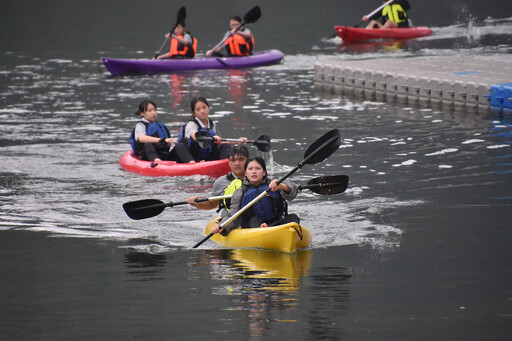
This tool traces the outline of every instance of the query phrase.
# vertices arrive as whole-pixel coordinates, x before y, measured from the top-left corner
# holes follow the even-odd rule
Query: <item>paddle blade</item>
[[[123,208],[128,216],[132,219],[137,220],[153,217],[159,214],[164,210],[167,205],[161,201],[156,199],[144,199],[141,200],[130,202],[123,204]]]
[[[195,137],[195,138],[197,142],[201,148],[205,148],[208,147],[208,144],[213,141],[213,138],[209,136],[208,132],[204,131],[197,131]]]
[[[182,24],[183,25],[186,18],[186,9],[183,5],[183,7],[181,7],[177,13],[177,16],[175,25],[180,24]],[[170,33],[172,34],[174,30],[174,29]]]
[[[269,136],[265,135],[261,135],[258,139],[254,141],[255,145],[257,148],[259,150],[263,152],[270,152],[271,148],[270,141],[271,140]]]
[[[244,16],[243,20],[244,24],[257,22],[256,21],[261,17],[261,11],[259,6],[256,6],[247,12]]]
[[[301,164],[315,164],[320,162],[324,160],[338,150],[341,143],[340,138],[340,134],[338,129],[333,129],[325,134],[313,143],[306,151],[304,155],[304,159]]]
[[[306,188],[318,194],[326,195],[339,194],[345,192],[348,186],[349,181],[349,177],[345,175],[339,175],[335,176],[324,176],[311,179],[307,184],[300,188]]]

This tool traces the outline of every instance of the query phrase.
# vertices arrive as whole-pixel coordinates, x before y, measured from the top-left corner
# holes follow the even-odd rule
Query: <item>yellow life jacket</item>
[[[224,195],[233,195],[233,194],[236,190],[242,186],[243,182],[241,179],[235,178],[231,173],[227,176],[231,175],[234,178],[224,191]],[[230,205],[231,201],[231,199],[223,199],[221,203],[220,204],[220,208],[224,207],[229,212]]]
[[[406,13],[405,11],[400,4],[390,4],[392,5],[387,5],[382,11],[382,16],[387,18],[391,21],[398,24],[406,21],[407,19]]]

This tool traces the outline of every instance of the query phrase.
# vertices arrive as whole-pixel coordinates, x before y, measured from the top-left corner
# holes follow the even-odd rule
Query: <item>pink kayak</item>
[[[119,158],[119,163],[123,169],[129,172],[155,177],[168,176],[168,177],[181,176],[201,175],[216,178],[227,174],[230,170],[228,159],[210,161],[206,161],[194,163],[178,163],[174,161],[160,161],[157,163],[141,160],[134,155],[132,151],[128,151]]]
[[[421,37],[430,35],[433,31],[427,27],[410,27],[406,28],[384,29],[368,29],[356,27],[337,26],[336,24],[335,29],[340,38],[346,43],[356,41],[360,41],[382,39],[408,39]]]

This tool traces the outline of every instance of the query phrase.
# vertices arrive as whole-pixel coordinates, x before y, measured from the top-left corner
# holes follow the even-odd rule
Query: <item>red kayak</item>
[[[421,37],[430,35],[432,31],[429,27],[413,27],[401,28],[379,29],[368,29],[356,27],[337,26],[336,24],[335,29],[340,38],[346,43],[350,42],[383,39],[408,39]]]
[[[142,160],[135,156],[132,151],[128,151],[119,158],[119,163],[123,169],[129,172],[155,177],[166,176],[170,177],[181,176],[201,175],[216,178],[227,174],[230,170],[228,159],[210,161],[206,161],[194,163],[178,163],[174,161],[160,161],[156,163]]]

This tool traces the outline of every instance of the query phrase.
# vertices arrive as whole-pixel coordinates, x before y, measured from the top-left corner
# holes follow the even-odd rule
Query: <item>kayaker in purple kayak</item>
[[[177,142],[177,138],[172,138],[168,129],[165,124],[156,120],[158,114],[156,104],[150,100],[143,100],[139,105],[134,115],[141,116],[141,120],[138,122],[130,135],[130,141],[134,154],[143,160],[156,162],[164,160],[169,161],[176,161],[181,163],[196,162],[187,147]]]
[[[192,36],[186,29],[185,22],[183,21],[177,24],[172,34],[168,33],[164,36],[168,41],[170,38],[170,48],[169,52],[159,56],[155,59],[190,59],[194,58],[197,50],[197,39]]]
[[[391,1],[383,0],[383,4],[388,4],[379,12],[369,17],[365,15],[362,19],[364,21],[370,20],[370,23],[366,27],[366,29],[375,29],[400,28],[409,27],[409,21],[406,14],[405,10],[411,9],[407,0],[401,0]],[[380,18],[382,18],[382,24],[377,21]]]
[[[188,149],[196,161],[205,161],[218,160],[228,158],[228,153],[230,145],[237,142],[224,142],[220,136],[217,125],[209,117],[210,107],[207,101],[204,97],[196,97],[191,102],[192,119],[183,125],[178,138],[178,142],[184,144]],[[196,135],[199,132],[212,140],[205,146],[198,143]],[[240,137],[243,143],[247,143],[248,139],[244,137]]]
[[[250,30],[244,27],[240,28],[243,20],[237,15],[230,17],[230,30],[226,32],[223,39],[227,54],[228,57],[246,56],[251,55],[254,47],[254,38]],[[209,50],[205,53],[207,57],[213,56],[214,57],[223,57],[225,56],[221,53],[222,45],[213,50]]]

